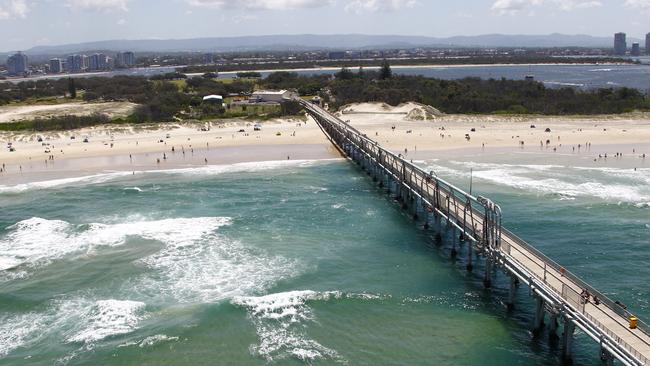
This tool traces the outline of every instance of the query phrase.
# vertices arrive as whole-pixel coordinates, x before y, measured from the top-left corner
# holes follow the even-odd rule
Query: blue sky
[[[112,39],[189,38],[197,37],[281,34],[338,34],[342,33],[395,34],[437,36],[472,35],[491,33],[524,34],[546,34],[550,33],[585,34],[608,36],[617,31],[626,31],[630,36],[641,37],[650,31],[650,0],[380,0],[89,0],[0,0],[0,50],[5,51],[27,49],[36,45],[52,45]]]

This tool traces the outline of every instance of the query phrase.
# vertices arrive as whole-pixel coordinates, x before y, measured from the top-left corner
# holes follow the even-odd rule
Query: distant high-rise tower
[[[122,52],[118,52],[115,57],[115,67],[120,68],[122,68],[126,66],[124,60],[124,55]]]
[[[632,44],[632,48],[631,53],[632,56],[640,56],[641,53],[640,48],[640,44],[636,42]]]
[[[649,32],[646,36],[645,49],[646,54],[649,55],[650,55],[650,34]]]
[[[50,69],[50,73],[56,74],[64,72],[63,71],[63,62],[64,61],[59,58],[54,58],[49,61]]]
[[[133,52],[129,51],[123,53],[123,59],[124,63],[127,67],[131,67],[135,66],[136,62],[135,54]]]
[[[108,68],[108,60],[109,58],[104,54],[93,54],[89,59],[89,70],[93,71],[104,70]]]
[[[9,75],[22,75],[28,72],[28,56],[21,52],[19,52],[7,58],[7,67]]]
[[[614,50],[616,55],[625,55],[627,50],[626,34],[624,33],[616,33],[615,35]]]

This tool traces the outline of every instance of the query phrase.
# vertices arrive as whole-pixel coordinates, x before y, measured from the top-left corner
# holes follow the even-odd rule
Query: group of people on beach
[[[181,145],[181,152],[183,156],[184,158],[186,153],[184,146],[185,145]],[[194,149],[191,144],[189,146],[190,152],[193,157],[194,155]],[[166,161],[168,158],[165,152],[163,152],[162,161]],[[176,154],[176,150],[175,146],[171,146],[171,152],[172,154]],[[209,160],[205,156],[203,160],[206,165],[207,165]],[[209,152],[210,148],[209,142],[206,142],[206,148]],[[161,163],[161,159],[157,158],[155,163],[160,164]],[[132,162],[132,158],[130,154],[130,158]]]

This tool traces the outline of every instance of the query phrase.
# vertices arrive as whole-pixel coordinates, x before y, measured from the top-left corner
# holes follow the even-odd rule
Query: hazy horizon
[[[327,0],[260,0],[238,1],[212,0],[177,0],[157,3],[151,0],[65,0],[57,2],[50,0],[39,3],[22,0],[0,0],[0,31],[11,36],[0,40],[0,48],[3,52],[29,49],[36,46],[48,46],[112,40],[145,40],[251,36],[260,35],[298,35],[309,34],[324,35],[343,34],[398,35],[436,37],[469,36],[492,34],[523,35],[546,35],[554,33],[608,37],[619,31],[627,32],[631,38],[643,38],[650,29],[644,22],[650,12],[650,0],[471,0],[452,4],[442,1],[392,0],[357,0],[349,1]]]

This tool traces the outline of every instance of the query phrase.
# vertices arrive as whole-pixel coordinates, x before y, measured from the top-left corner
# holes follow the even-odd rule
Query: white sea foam
[[[455,168],[431,166],[441,172],[441,176],[459,176],[465,178],[469,177],[469,169],[472,168],[474,178],[483,180],[500,185],[531,192],[556,195],[561,199],[572,200],[578,197],[593,197],[612,202],[633,204],[639,207],[644,207],[650,200],[650,190],[646,189],[650,181],[650,169],[624,169],[580,167],[568,167],[560,165],[516,164],[504,164],[451,161]],[[586,175],[580,171],[589,171],[602,176]]]
[[[13,279],[22,277],[26,275],[25,269],[20,266],[26,263],[34,265],[48,263],[52,260],[79,250],[81,243],[77,240],[71,240],[69,231],[70,226],[67,222],[56,220],[47,220],[39,218],[32,218],[20,222],[8,228],[9,234],[4,238],[0,240],[0,261],[5,269],[15,268],[11,271],[0,271],[0,278]]]
[[[0,357],[5,356],[22,347],[27,347],[44,339],[55,337],[59,341],[62,336],[64,342],[73,343],[83,343],[83,348],[65,357],[71,359],[83,350],[92,349],[95,343],[109,337],[129,333],[138,328],[140,321],[146,318],[145,304],[141,302],[110,299],[97,301],[84,298],[54,300],[47,309],[41,312],[33,312],[22,314],[0,315]]]
[[[142,302],[110,299],[97,301],[90,306],[84,308],[80,315],[80,322],[75,325],[72,332],[67,338],[67,342],[80,343],[93,343],[111,336],[129,333],[136,329],[139,323],[145,316],[144,309],[146,305]],[[77,307],[74,302],[63,307],[63,311],[69,310],[69,307]]]
[[[138,187],[128,187],[123,189],[125,190],[123,191],[131,191],[140,193],[144,190]]]
[[[4,257],[0,256],[0,271],[9,270],[7,269],[12,269],[18,266],[22,263],[21,261],[15,258],[11,257]]]
[[[279,161],[273,161],[253,162],[239,163],[227,165],[211,165],[200,167],[184,168],[180,169],[158,170],[149,171],[148,173],[155,173],[181,175],[202,175],[200,176],[219,175],[229,173],[255,172],[280,169],[290,167],[309,167],[322,160],[281,160]]]
[[[163,334],[157,334],[159,335],[155,335],[147,337],[141,341],[138,345],[141,348],[149,347],[157,345],[161,343],[170,342],[174,342],[179,340],[179,337],[168,336]]]
[[[63,221],[34,218],[22,221],[8,228],[10,233],[0,240],[0,262],[4,268],[14,268],[9,270],[0,271],[0,279],[11,280],[29,275],[34,269],[64,258],[77,259],[79,255],[96,255],[98,248],[124,245],[130,237],[157,241],[164,244],[159,251],[139,260],[140,264],[149,267],[151,271],[124,284],[129,292],[140,292],[141,298],[168,299],[183,303],[199,303],[212,302],[264,290],[278,280],[294,276],[301,271],[300,263],[280,256],[272,256],[261,250],[248,247],[242,243],[219,234],[217,229],[231,224],[231,219],[226,217],[204,217],[170,219],[151,221],[136,221],[128,223],[73,225]]]
[[[475,169],[502,169],[506,168],[515,169],[525,169],[533,171],[547,171],[555,169],[562,169],[567,168],[563,165],[543,164],[510,164],[486,163],[472,162],[452,161],[449,162],[453,164]]]
[[[0,278],[13,279],[25,276],[29,267],[36,267],[45,265],[74,253],[81,253],[88,252],[97,247],[123,245],[128,237],[133,236],[159,241],[171,246],[177,246],[190,243],[230,222],[230,218],[216,217],[214,218],[185,218],[115,224],[94,224],[75,226],[61,220],[48,220],[40,218],[33,218],[22,221],[8,228],[9,234],[0,240],[0,263],[5,270],[0,272]],[[11,271],[5,271],[9,268],[16,268]]]
[[[158,170],[134,171],[137,176],[156,174],[191,175],[204,176],[217,175],[229,173],[254,172],[281,169],[289,167],[309,167],[321,162],[337,161],[341,159],[323,159],[321,160],[290,160],[255,162],[239,163],[227,165],[211,165],[199,167]],[[88,185],[104,183],[123,177],[133,176],[133,171],[113,172],[77,177],[36,182],[27,183],[9,186],[0,185],[0,194],[17,193],[34,190],[57,188],[72,185]]]
[[[27,313],[25,314],[0,314],[0,357],[5,356],[14,350],[31,342],[37,341],[40,335],[39,332],[44,327],[44,318],[40,315],[36,313]]]
[[[94,175],[70,178],[59,179],[27,183],[10,186],[6,186],[0,185],[0,194],[5,193],[19,193],[32,190],[56,188],[72,185],[101,184],[121,177],[132,175],[132,172],[112,172],[110,173],[96,174]]]
[[[637,203],[641,200],[650,200],[650,197],[642,193],[639,187],[631,186],[627,185],[589,181],[582,183],[575,183],[563,180],[552,178],[543,179],[537,178],[530,178],[520,175],[515,174],[511,171],[506,169],[495,169],[491,170],[474,172],[475,177],[490,181],[502,185],[509,186],[514,188],[546,194],[556,194],[561,196],[576,197],[582,197],[589,196],[611,201]]]
[[[255,326],[260,341],[259,345],[251,346],[251,352],[260,355],[270,362],[292,357],[308,362],[318,359],[327,359],[342,362],[343,360],[336,351],[331,349],[308,337],[305,333],[304,323],[314,319],[311,309],[307,306],[307,302],[340,298],[344,295],[339,292],[294,291],[257,297],[237,297],[232,300],[233,304],[246,308]]]
[[[182,240],[166,240],[167,246],[160,251],[140,261],[154,271],[152,275],[141,280],[133,287],[154,290],[156,296],[170,297],[181,303],[201,303],[214,302],[266,289],[280,279],[292,277],[301,271],[300,263],[280,256],[269,256],[263,251],[247,247],[239,241],[233,240],[208,230],[198,238],[187,237]]]
[[[640,168],[636,170],[632,169],[607,168],[605,167],[599,168],[593,167],[575,167],[576,170],[584,171],[588,171],[601,173],[607,176],[615,178],[620,178],[640,183],[644,183],[650,185],[650,168]]]

